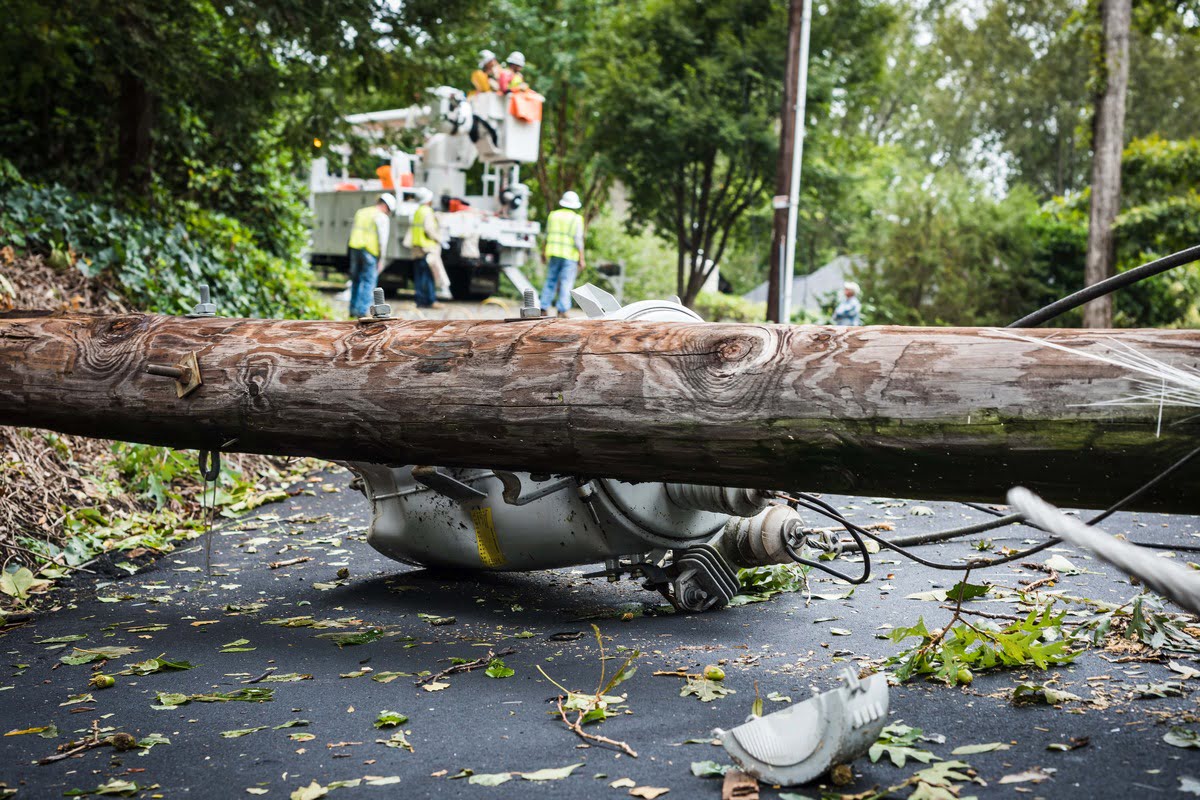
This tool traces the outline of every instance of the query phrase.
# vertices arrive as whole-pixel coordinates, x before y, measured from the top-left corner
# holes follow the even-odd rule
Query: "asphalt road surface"
[[[810,597],[797,593],[701,615],[656,614],[661,603],[634,583],[582,578],[585,568],[526,574],[437,574],[387,561],[364,544],[368,504],[347,486],[348,474],[327,473],[304,494],[226,524],[211,536],[212,585],[204,583],[204,538],[146,565],[134,576],[115,568],[60,593],[63,608],[0,637],[0,727],[4,733],[54,724],[58,735],[29,733],[0,736],[0,780],[22,800],[93,789],[115,778],[148,787],[140,797],[285,798],[311,782],[360,781],[329,790],[329,797],[622,798],[632,789],[611,784],[627,777],[638,787],[668,788],[666,799],[720,797],[721,780],[693,776],[692,762],[730,763],[723,750],[708,743],[712,728],[736,725],[749,713],[756,692],[800,699],[836,685],[841,668],[865,666],[900,649],[881,635],[922,618],[933,628],[951,617],[939,602],[907,597],[951,585],[962,576],[878,555],[873,580],[852,593],[831,579],[813,578]],[[1195,729],[1195,678],[1183,680],[1184,697],[1134,699],[1136,686],[1184,678],[1161,662],[1119,650],[1089,650],[1071,666],[983,673],[964,689],[918,680],[891,689],[890,718],[924,730],[918,749],[970,763],[980,782],[960,785],[963,797],[1172,797],[1200,773],[1200,752],[1163,742],[1173,724]],[[591,623],[604,635],[609,674],[630,649],[642,650],[637,674],[620,687],[629,711],[588,729],[630,744],[638,758],[582,743],[555,717],[553,699],[560,692],[537,667],[568,689],[594,689],[602,666]],[[924,503],[933,515],[913,515],[914,505],[840,497],[831,499],[861,523],[891,520],[896,535],[933,530],[984,518],[982,513],[957,504]],[[1063,556],[1086,571],[1042,590],[1121,603],[1138,593],[1126,579],[1065,547],[1037,557]],[[74,648],[136,647],[103,667],[105,674],[155,656],[196,665],[191,669],[117,677],[114,688],[89,689],[94,665],[60,663]],[[1142,541],[1200,545],[1196,518],[1121,513],[1106,528]],[[171,743],[122,753],[105,746],[42,767],[34,763],[94,726],[144,737],[157,732]],[[707,703],[679,695],[683,679],[652,675],[657,670],[697,670],[720,661],[735,693]],[[516,674],[494,679],[481,670],[448,676],[438,692],[414,686],[415,675],[506,648],[517,650],[502,660]],[[860,792],[901,783],[923,765],[894,766],[886,759],[854,761],[854,783],[837,791]],[[1016,684],[1048,682],[1083,699],[1058,706],[1013,706],[1008,697]],[[159,709],[158,693],[205,694],[248,689],[273,690],[266,702],[199,702]],[[457,774],[527,773],[582,763],[566,778],[538,781],[516,777],[496,787],[472,783]],[[1046,575],[1013,563],[970,578],[1013,588]],[[1010,528],[991,538],[999,549],[1039,538],[1035,530]],[[966,543],[921,548],[922,555],[944,560],[975,553]],[[341,646],[329,636],[373,629],[384,634],[370,643]],[[398,729],[376,729],[374,722],[385,709],[409,717]],[[985,598],[967,604],[988,613],[1014,613],[1014,605]],[[983,743],[1008,748],[954,757],[953,748]],[[784,791],[815,798],[832,787],[819,783]],[[267,623],[295,617],[333,627],[292,627]],[[396,731],[405,731],[412,751],[386,743]],[[1087,745],[1065,751],[1047,750],[1048,744],[1087,740]],[[301,680],[251,683],[268,672]],[[1091,613],[1083,604],[1059,603],[1077,614]],[[311,559],[272,570],[270,562]],[[85,636],[64,644],[46,640]]]

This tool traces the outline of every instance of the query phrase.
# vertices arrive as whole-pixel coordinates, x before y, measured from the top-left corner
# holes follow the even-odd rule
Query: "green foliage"
[[[315,318],[324,315],[325,306],[308,284],[312,272],[296,257],[280,258],[258,247],[255,233],[228,216],[181,204],[173,210],[181,221],[170,222],[171,215],[158,216],[125,212],[110,204],[76,194],[57,184],[43,185],[27,182],[6,168],[4,184],[0,185],[0,238],[21,250],[64,253],[67,261],[87,274],[111,276],[126,299],[143,310],[176,314],[188,312],[195,303],[198,284],[210,284],[222,314],[231,316],[302,317]],[[277,240],[276,246],[294,246],[294,241]]]
[[[897,722],[883,728],[877,741],[870,747],[868,754],[872,763],[878,762],[882,756],[886,755],[894,766],[903,768],[909,758],[924,764],[940,759],[930,751],[915,746],[923,737],[923,730]]]
[[[885,206],[860,233],[858,243],[869,265],[860,272],[865,298],[884,313],[867,317],[873,323],[953,325],[1003,325],[1042,305],[1052,294],[1031,266],[1036,246],[1028,230],[1038,207],[1030,191],[1018,188],[999,201],[989,197],[959,172],[945,169],[929,177],[915,171],[904,174]]]
[[[776,564],[758,567],[738,569],[739,593],[730,601],[730,605],[741,605],[768,600],[775,595],[800,591],[807,589],[807,576],[810,568],[799,564]]]
[[[627,189],[637,225],[648,225],[676,246],[677,291],[690,305],[707,277],[707,259],[721,264],[741,220],[750,210],[765,207],[775,168],[778,137],[774,122],[781,107],[781,80],[786,50],[786,20],[783,5],[750,0],[699,1],[671,0],[623,9],[604,36],[596,37],[599,103],[606,123],[595,139],[614,174]],[[879,29],[888,25],[892,14],[883,3],[852,2],[822,6],[814,16],[814,40],[838,40],[837,50],[814,47],[809,102],[810,117],[823,121],[845,109],[841,97],[869,82],[883,63]],[[809,136],[814,157],[813,187],[825,186],[820,169],[821,125]]]
[[[1189,631],[1191,620],[1185,616],[1166,612],[1163,598],[1150,594],[1138,594],[1131,602],[1101,614],[1082,628],[1081,633],[1091,644],[1101,646],[1111,637],[1118,637],[1142,644],[1156,651],[1168,649],[1173,652],[1200,655],[1200,639]]]
[[[1003,325],[1082,287],[1086,255],[1089,193],[1037,204],[1029,190],[1019,184],[1003,197],[995,200],[981,184],[951,169],[927,175],[915,170],[907,172],[886,206],[859,233],[856,242],[870,264],[859,276],[864,286],[864,315],[871,323]],[[1200,242],[1200,151],[1197,140],[1174,142],[1153,138],[1131,142],[1125,153],[1123,208],[1114,225],[1119,272]],[[1138,283],[1115,294],[1115,325],[1165,327],[1200,325],[1200,270],[1177,269]],[[1056,324],[1079,324],[1080,312],[1069,313]]]
[[[919,674],[929,675],[950,685],[970,682],[972,673],[996,669],[1033,666],[1045,670],[1050,664],[1070,664],[1077,654],[1071,650],[1068,640],[1064,638],[1062,627],[1066,612],[1054,615],[1049,605],[1043,610],[1030,612],[1025,619],[997,628],[961,621],[944,629],[930,632],[921,618],[915,626],[893,630],[889,637],[897,643],[913,637],[920,639],[916,645],[888,659],[887,665],[897,667],[895,674],[899,681],[906,681]]]
[[[493,658],[489,663],[484,673],[489,677],[497,679],[507,678],[515,675],[515,670],[506,666],[504,661],[500,658]]]
[[[736,322],[745,323],[766,321],[766,304],[748,301],[739,296],[715,292],[701,292],[695,298],[693,309],[706,320],[712,322]]]

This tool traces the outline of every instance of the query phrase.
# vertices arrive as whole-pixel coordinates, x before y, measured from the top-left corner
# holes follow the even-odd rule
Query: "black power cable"
[[[1054,302],[1006,326],[1010,328],[1023,328],[1034,327],[1088,302],[1150,277],[1200,260],[1200,245],[1196,245],[1110,277]]]
[[[1053,537],[1042,543],[1003,557],[970,561],[965,564],[949,564],[926,559],[909,552],[906,547],[895,544],[849,521],[831,505],[816,497],[805,493],[789,495],[780,492],[780,497],[827,517],[845,526],[859,545],[864,559],[864,574],[869,575],[869,554],[862,545],[860,536],[870,538],[882,547],[892,550],[920,564],[935,569],[951,571],[959,571],[997,566],[1033,555],[1061,542],[1059,538]],[[1135,490],[1119,500],[1107,509],[1088,521],[1089,526],[1097,524],[1146,494],[1200,453],[1200,447],[1197,447]],[[814,564],[825,571],[833,573],[823,566]],[[788,554],[796,557],[789,545]],[[855,583],[866,581],[865,576]]]

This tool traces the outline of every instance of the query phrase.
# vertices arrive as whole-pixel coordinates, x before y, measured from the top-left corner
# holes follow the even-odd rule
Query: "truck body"
[[[496,292],[502,273],[521,291],[531,285],[520,270],[536,247],[541,225],[528,219],[529,188],[520,182],[519,164],[537,161],[540,141],[540,98],[535,97],[535,114],[517,107],[510,95],[490,93],[467,96],[450,86],[430,90],[437,100],[431,105],[353,115],[346,118],[358,135],[380,141],[391,131],[417,129],[429,133],[422,148],[413,153],[380,145],[370,151],[387,165],[386,177],[356,178],[347,174],[348,147],[329,148],[343,162],[337,175],[330,172],[329,157],[314,159],[310,183],[314,221],[310,259],[314,266],[348,271],[348,242],[355,212],[374,203],[382,192],[392,192],[398,200],[383,257],[382,283],[411,282],[416,258],[405,242],[417,204],[415,198],[418,189],[428,188],[434,195],[433,205],[442,235],[442,258],[455,299],[482,298]],[[479,186],[468,192],[468,173],[479,161],[484,165]]]

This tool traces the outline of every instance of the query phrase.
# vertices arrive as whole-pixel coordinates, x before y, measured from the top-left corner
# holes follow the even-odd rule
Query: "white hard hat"
[[[580,208],[582,204],[578,195],[575,191],[567,191],[562,196],[560,202],[560,206],[566,208],[576,210]]]
[[[396,205],[396,199],[392,193],[383,193],[376,202],[385,204],[389,210],[394,212]]]
[[[434,195],[430,189],[422,187],[416,190],[416,198],[418,203],[423,205],[432,201]]]
[[[482,69],[487,66],[487,64],[493,61],[497,58],[495,53],[487,49],[485,49],[480,51],[479,56],[479,68]]]
[[[848,281],[844,283],[844,289],[853,293],[857,295],[861,293],[860,287],[856,282],[852,281]]]
[[[521,67],[525,67],[525,57],[521,51],[514,51],[507,57],[506,62],[510,65]]]

